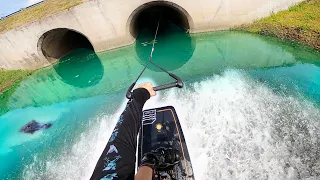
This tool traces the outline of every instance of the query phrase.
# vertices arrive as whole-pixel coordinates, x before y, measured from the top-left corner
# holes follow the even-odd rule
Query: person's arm
[[[140,167],[136,175],[135,174],[135,179],[133,180],[152,180],[153,169],[151,167],[145,166],[141,166],[143,167]]]
[[[128,102],[126,107],[115,127],[111,136],[96,166],[93,174],[90,180],[110,179],[114,178],[121,179],[128,179],[126,178],[134,179],[134,175],[136,158],[136,152],[137,136],[139,132],[142,122],[142,109],[145,103],[150,97],[155,95],[151,83],[144,83],[146,84],[138,85],[138,89],[134,90],[132,95],[133,99]]]

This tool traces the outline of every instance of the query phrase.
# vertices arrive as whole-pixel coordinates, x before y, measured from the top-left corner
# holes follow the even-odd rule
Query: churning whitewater
[[[200,180],[249,179],[261,180],[270,179],[296,179],[315,180],[320,178],[320,115],[320,111],[310,102],[297,95],[291,96],[277,93],[266,85],[247,76],[245,72],[230,69],[220,76],[216,75],[200,82],[190,83],[182,90],[176,89],[159,94],[156,98],[149,100],[144,109],[172,104],[176,109],[182,125],[194,168],[195,178]],[[111,115],[103,114],[91,120],[90,128],[82,134],[72,148],[68,148],[58,157],[49,157],[45,160],[41,160],[35,156],[33,162],[26,167],[23,173],[23,179],[31,180],[42,179],[58,179],[65,180],[81,179],[85,180],[89,179],[100,154],[104,148],[120,114],[125,105],[125,101],[120,110]]]

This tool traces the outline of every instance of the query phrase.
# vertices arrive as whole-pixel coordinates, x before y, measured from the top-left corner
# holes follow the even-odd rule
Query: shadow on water
[[[104,69],[102,64],[99,58],[94,51],[88,49],[84,49],[80,48],[82,49],[77,49],[70,53],[60,59],[59,63],[53,66],[58,75],[62,78],[60,79],[67,84],[80,88],[85,88],[93,86],[100,82],[104,74]]]
[[[153,61],[160,66],[169,71],[175,70],[183,66],[187,62],[188,62],[193,55],[195,48],[195,43],[188,33],[185,32],[185,30],[174,24],[169,22],[168,23],[162,22],[160,24],[157,39],[155,45],[155,50],[153,54]],[[152,28],[145,28],[141,29],[140,34],[136,42],[136,53],[139,58],[138,60],[141,65],[145,66],[147,62],[148,62],[157,25]],[[151,65],[147,68],[153,71],[160,72],[161,70],[154,66]]]

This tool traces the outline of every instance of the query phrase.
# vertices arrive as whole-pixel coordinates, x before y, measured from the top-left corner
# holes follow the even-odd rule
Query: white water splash
[[[78,141],[73,146],[71,150],[67,150],[58,156],[58,158],[54,157],[48,161],[41,160],[35,157],[33,163],[27,166],[24,170],[23,175],[23,179],[30,180],[44,180],[42,179],[51,180],[70,180],[79,179],[88,180],[91,176],[97,162],[100,156],[106,145],[121,112],[119,112],[112,115],[102,115],[92,122],[91,127],[87,132],[81,134]],[[124,108],[124,105],[121,107]]]
[[[176,108],[186,138],[192,161],[196,179],[202,180],[211,179],[253,179],[257,180],[268,179],[299,179],[314,180],[320,178],[320,165],[319,161],[320,153],[320,111],[309,102],[300,100],[301,98],[283,96],[277,94],[264,85],[254,81],[247,77],[242,72],[234,71],[227,71],[224,75],[213,77],[198,83],[194,83],[191,87],[181,90],[172,90],[148,101],[144,108],[158,107],[164,105],[172,105]],[[26,167],[24,174],[24,179],[89,179],[96,163],[102,151],[121,112],[101,118],[99,126],[94,126],[81,136],[80,140],[74,145],[71,152],[64,153],[58,158],[43,162],[39,159],[35,159],[34,163]],[[41,163],[43,164],[42,168],[36,168]]]

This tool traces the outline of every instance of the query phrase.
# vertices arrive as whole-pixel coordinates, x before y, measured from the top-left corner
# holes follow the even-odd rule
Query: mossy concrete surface
[[[17,82],[28,76],[32,74],[33,71],[31,70],[0,70],[0,93],[9,87],[13,85]]]

